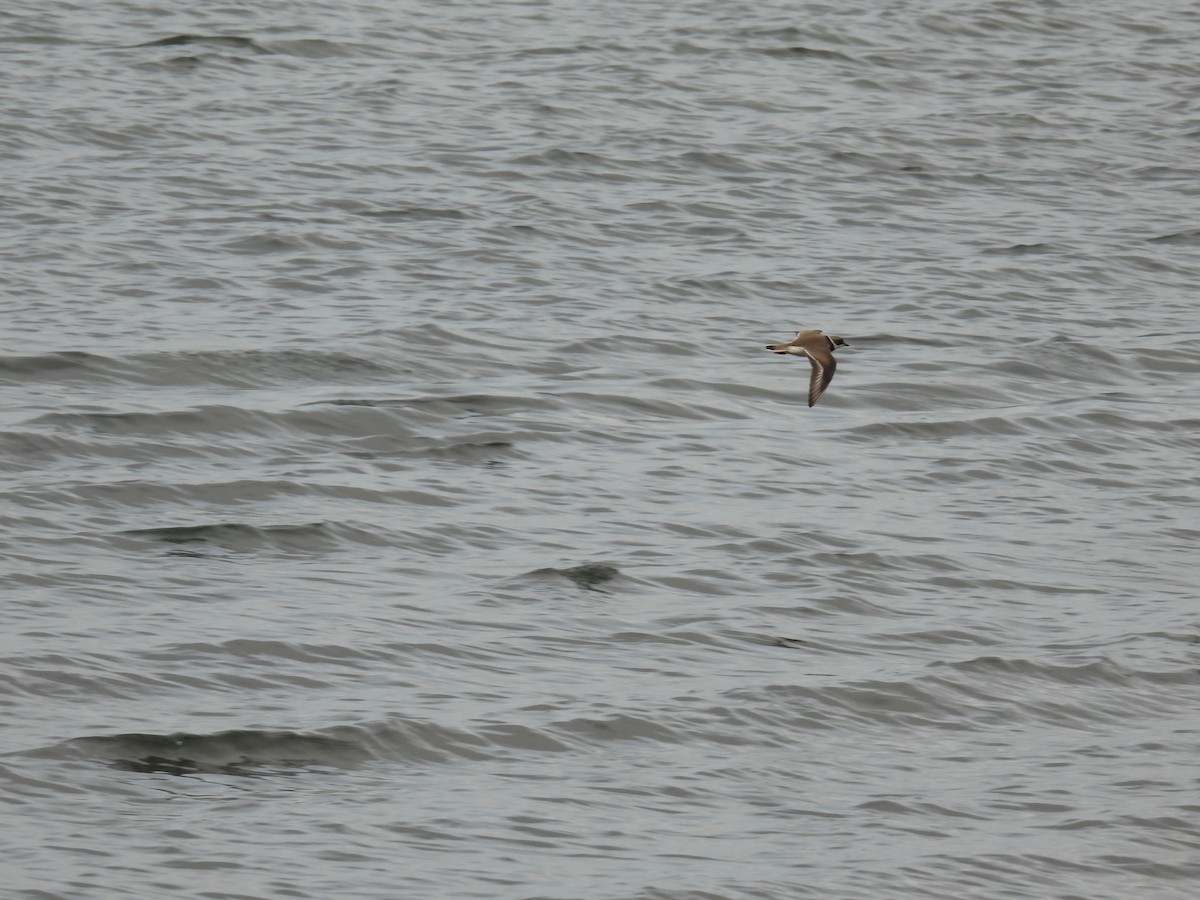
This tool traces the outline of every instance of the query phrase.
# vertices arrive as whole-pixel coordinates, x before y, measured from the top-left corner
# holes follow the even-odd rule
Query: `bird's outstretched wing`
[[[808,398],[808,407],[814,406],[831,382],[836,370],[836,360],[831,352],[817,348],[805,347],[805,352],[811,364],[811,374]]]

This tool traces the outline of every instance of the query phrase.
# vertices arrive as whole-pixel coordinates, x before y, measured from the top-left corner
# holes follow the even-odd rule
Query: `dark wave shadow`
[[[232,50],[252,52],[258,54],[268,54],[272,52],[252,39],[247,37],[228,35],[205,35],[184,33],[132,45],[133,48],[168,46],[172,47],[197,45]]]
[[[331,552],[347,544],[361,544],[378,545],[386,541],[360,528],[340,523],[315,522],[298,524],[256,526],[242,523],[220,523],[127,530],[119,533],[124,536],[196,550],[211,548],[235,552],[273,550],[291,553],[311,554]]]
[[[602,562],[594,562],[566,568],[546,567],[531,571],[520,577],[537,581],[565,579],[587,590],[602,591],[623,575],[615,565]]]
[[[321,734],[281,730],[244,729],[205,734],[180,733],[166,734],[140,733],[80,737],[21,755],[46,758],[101,761],[124,771],[178,775],[201,774],[219,774],[244,776],[294,774],[318,768],[351,769],[370,761],[374,756],[359,742]]]

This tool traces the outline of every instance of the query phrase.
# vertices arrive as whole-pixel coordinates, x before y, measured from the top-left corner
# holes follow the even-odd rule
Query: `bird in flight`
[[[826,335],[819,330],[800,330],[791,342],[767,345],[766,350],[782,355],[806,356],[811,364],[811,374],[808,397],[808,407],[814,406],[833,379],[836,367],[833,351],[839,346],[850,346],[841,337]]]

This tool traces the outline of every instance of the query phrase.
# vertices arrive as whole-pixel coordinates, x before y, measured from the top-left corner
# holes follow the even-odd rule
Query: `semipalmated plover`
[[[838,346],[849,346],[841,337],[825,335],[819,330],[803,330],[797,332],[796,338],[787,343],[766,345],[767,350],[782,355],[800,355],[807,356],[811,365],[811,374],[808,398],[808,406],[813,407],[833,379],[837,364],[832,353]]]

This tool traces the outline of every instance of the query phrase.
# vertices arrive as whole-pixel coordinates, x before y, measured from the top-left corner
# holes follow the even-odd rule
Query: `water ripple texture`
[[[0,10],[1,200],[0,503],[5,897],[621,900],[1194,897],[1200,873],[1200,808],[1194,796],[1200,686],[1200,411],[1197,13],[1185,4],[889,3],[399,3],[13,3]],[[805,327],[845,336],[835,379],[818,407],[807,408],[808,362],[762,351]]]

